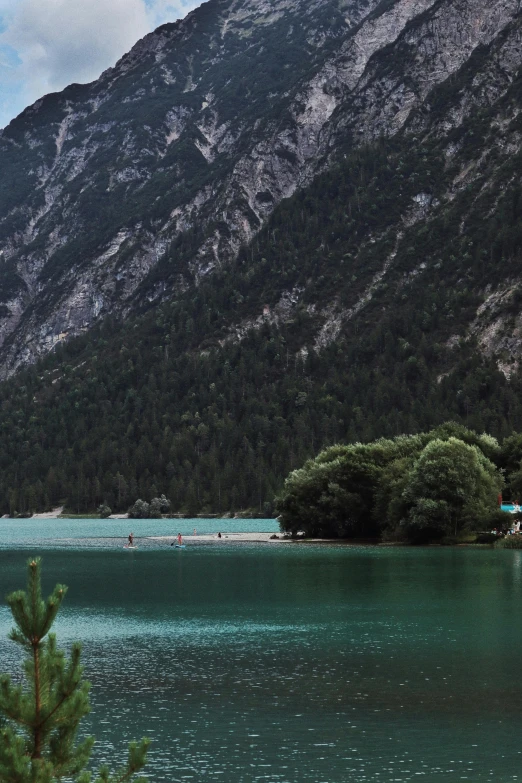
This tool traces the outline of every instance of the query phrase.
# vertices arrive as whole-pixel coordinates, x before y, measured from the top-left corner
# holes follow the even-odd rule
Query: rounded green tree
[[[471,524],[479,524],[496,510],[498,494],[503,484],[502,476],[477,446],[468,444],[457,438],[451,437],[445,441],[436,438],[424,448],[409,474],[403,497],[410,507],[405,523],[409,537],[414,541],[457,534]]]

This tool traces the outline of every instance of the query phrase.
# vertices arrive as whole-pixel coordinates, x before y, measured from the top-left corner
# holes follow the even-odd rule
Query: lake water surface
[[[56,629],[63,647],[76,638],[83,640],[86,675],[92,683],[92,705],[89,729],[97,736],[96,761],[120,762],[126,741],[146,734],[153,739],[147,771],[151,781],[222,781],[228,783],[352,783],[382,781],[522,781],[522,685],[519,671],[522,646],[522,552],[467,549],[378,548],[292,544],[191,544],[184,551],[158,545],[132,552],[107,539],[88,519],[53,545],[54,523],[39,522],[38,532],[46,542],[43,555],[46,591],[58,580],[70,586]],[[0,521],[0,596],[24,584],[27,555],[40,550],[36,540],[17,535]],[[0,670],[18,671],[18,652],[5,638],[11,624],[8,610],[0,607]]]

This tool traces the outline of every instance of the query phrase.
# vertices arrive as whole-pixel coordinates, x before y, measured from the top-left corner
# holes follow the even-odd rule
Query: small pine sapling
[[[67,591],[65,586],[57,585],[47,600],[42,600],[41,589],[40,558],[28,560],[28,575],[27,590],[14,592],[6,598],[16,624],[8,637],[23,648],[27,656],[24,661],[25,686],[14,686],[8,675],[0,675],[0,783],[52,783],[64,779],[78,783],[91,783],[92,777],[87,767],[94,741],[91,736],[78,742],[77,737],[80,722],[89,712],[89,683],[82,679],[83,668],[80,663],[81,644],[72,644],[70,660],[56,647],[56,637],[50,631]],[[144,767],[149,740],[144,739],[139,743],[130,743],[127,764],[114,775],[104,766],[100,769],[93,783],[125,783]],[[145,778],[139,778],[134,783],[145,783]]]

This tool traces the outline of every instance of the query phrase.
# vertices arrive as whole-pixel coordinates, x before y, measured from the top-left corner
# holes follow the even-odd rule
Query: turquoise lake
[[[295,544],[188,543],[187,550],[176,550],[157,542],[135,552],[122,550],[120,536],[129,530],[128,520],[103,529],[97,521],[0,521],[0,596],[25,584],[25,559],[42,548],[46,592],[58,581],[69,584],[69,592],[55,629],[64,648],[75,638],[83,641],[85,672],[92,685],[92,712],[87,729],[97,736],[95,761],[120,762],[128,740],[146,735],[153,739],[147,773],[151,781],[221,781],[229,783],[352,783],[382,781],[492,781],[499,783],[522,779],[522,689],[519,666],[522,643],[522,552],[451,548],[388,548]],[[0,607],[0,669],[19,674],[18,650],[5,637],[11,625],[7,608]],[[276,530],[276,522],[266,523],[209,520],[217,529]],[[203,533],[202,521],[182,520],[188,533],[196,523]]]

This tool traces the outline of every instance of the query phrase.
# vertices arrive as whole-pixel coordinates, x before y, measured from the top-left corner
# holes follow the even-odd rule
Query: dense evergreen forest
[[[521,376],[514,363],[509,381],[497,368],[497,357],[486,358],[467,329],[492,279],[514,279],[520,264],[522,193],[513,172],[520,164],[520,152],[495,173],[495,210],[491,209],[491,192],[479,180],[448,200],[443,195],[453,174],[435,139],[412,150],[404,137],[342,154],[336,167],[282,205],[252,244],[241,251],[236,262],[206,277],[188,282],[175,299],[122,324],[108,320],[90,333],[57,347],[55,352],[0,386],[0,512],[23,514],[64,503],[69,511],[82,513],[106,503],[115,511],[124,511],[138,498],[148,501],[164,492],[174,510],[190,515],[248,510],[263,516],[274,513],[273,501],[288,473],[330,445],[425,431],[449,419],[501,439],[522,428]],[[174,243],[155,273],[167,283],[178,279],[192,246],[190,233]],[[396,233],[397,221],[419,191],[440,202],[429,219],[418,221]],[[340,316],[332,339],[319,339],[328,309]],[[522,297],[516,284],[503,302],[504,313],[516,315]],[[385,278],[372,282],[391,251],[394,261]],[[466,130],[473,138],[478,132],[476,122]]]
[[[475,357],[463,357],[452,374],[436,383],[437,369],[392,352],[380,354],[380,367],[357,367],[357,347],[336,344],[303,360],[294,358],[291,329],[261,328],[239,344],[178,355],[167,339],[169,331],[155,319],[144,319],[140,329],[123,329],[114,338],[107,324],[96,341],[78,340],[62,347],[58,366],[54,355],[1,387],[0,443],[2,506],[4,513],[24,513],[65,502],[71,512],[91,511],[104,501],[114,510],[125,511],[138,496],[147,500],[164,492],[174,508],[188,514],[233,511],[249,508],[264,516],[273,513],[272,501],[287,474],[324,447],[336,443],[416,432],[451,417],[478,429],[505,435],[522,426],[522,403],[513,381],[509,384],[493,365]]]

